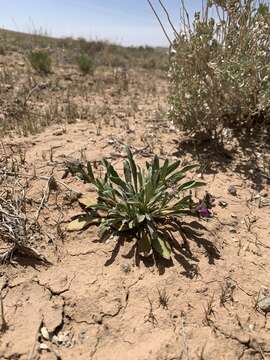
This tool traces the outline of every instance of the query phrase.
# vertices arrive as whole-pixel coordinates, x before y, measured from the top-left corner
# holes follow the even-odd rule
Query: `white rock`
[[[39,345],[39,348],[42,350],[48,350],[49,348],[46,344],[42,343]]]
[[[257,305],[262,311],[266,313],[270,312],[270,296],[269,289],[266,287],[262,286],[259,292],[258,296]]]
[[[48,331],[46,327],[42,327],[41,330],[41,334],[44,339],[49,340],[50,338],[49,332]]]

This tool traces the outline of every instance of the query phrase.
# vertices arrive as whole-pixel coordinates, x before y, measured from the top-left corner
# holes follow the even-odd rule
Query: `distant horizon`
[[[57,40],[66,39],[72,39],[76,41],[77,40],[83,39],[88,42],[102,42],[114,45],[125,47],[132,47],[136,48],[141,47],[145,47],[167,49],[169,48],[169,45],[159,45],[155,46],[151,45],[130,45],[122,44],[118,42],[113,42],[113,41],[109,39],[95,38],[96,39],[91,38],[87,38],[83,36],[64,36],[66,35],[60,36],[55,36],[46,32],[42,33],[42,30],[34,30],[33,32],[19,31],[2,27],[0,27],[0,31],[4,31],[16,33],[24,35],[28,35],[39,36],[43,37],[42,36],[50,38]]]
[[[153,13],[146,0],[131,1],[121,0],[77,0],[45,0],[13,0],[11,1],[2,1],[1,7],[0,28],[25,33],[32,33],[41,31],[55,38],[72,37],[76,39],[81,37],[91,41],[106,41],[125,46],[141,46],[168,47],[168,42],[163,33],[158,22]],[[169,12],[175,27],[179,29],[180,19],[180,4],[179,0],[164,0],[163,2]],[[172,38],[173,34],[168,22],[165,14],[157,0],[152,0],[154,5]],[[193,13],[201,8],[201,0],[195,0],[186,2],[189,13]]]

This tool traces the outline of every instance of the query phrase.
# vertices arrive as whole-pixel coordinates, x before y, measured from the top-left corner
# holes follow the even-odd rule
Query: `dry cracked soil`
[[[45,124],[39,132],[18,134],[11,129],[1,138],[0,155],[1,159],[0,194],[11,186],[24,188],[26,192],[26,214],[33,225],[29,244],[49,261],[45,264],[30,257],[15,254],[0,266],[0,284],[2,304],[2,323],[0,337],[0,359],[41,360],[69,359],[84,360],[203,360],[251,360],[270,359],[270,321],[267,311],[260,308],[258,298],[261,287],[270,288],[270,230],[269,226],[270,206],[269,179],[258,171],[258,166],[269,163],[269,148],[249,145],[244,148],[237,143],[227,142],[226,154],[218,149],[209,149],[209,143],[199,149],[166,119],[168,84],[163,73],[128,68],[124,81],[121,70],[99,69],[93,77],[83,77],[70,65],[58,67],[48,80],[29,74],[29,70],[20,53],[13,52],[1,58],[1,71],[7,74],[1,84],[1,121],[11,122],[13,101],[29,83],[29,76],[33,76],[44,85],[27,98],[28,118],[33,111],[41,117],[57,100],[58,110],[53,121]],[[67,161],[88,159],[95,162],[97,175],[101,170],[100,161],[105,156],[121,171],[125,144],[130,145],[138,162],[143,164],[155,154],[172,159],[180,158],[183,162],[199,161],[200,171],[195,175],[207,182],[207,189],[215,198],[214,217],[208,222],[185,218],[184,223],[190,249],[179,246],[171,261],[155,264],[149,260],[135,264],[133,242],[118,243],[115,238],[100,244],[95,226],[81,233],[67,233],[66,226],[71,217],[80,211],[77,201],[77,192],[92,192],[92,188],[73,177],[62,179]],[[60,181],[54,189],[46,193],[50,175]],[[5,248],[5,242],[1,238],[1,249]],[[24,119],[24,132],[28,122]]]

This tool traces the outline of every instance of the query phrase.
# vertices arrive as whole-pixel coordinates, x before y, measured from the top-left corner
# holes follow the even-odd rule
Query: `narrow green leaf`
[[[124,171],[125,179],[127,183],[131,183],[131,173],[130,164],[126,159],[124,162]]]
[[[153,238],[151,238],[151,242],[154,249],[164,258],[168,260],[171,258],[171,248],[168,242],[159,235],[157,237]]]
[[[183,209],[192,207],[194,205],[194,201],[193,203],[191,195],[188,195],[183,198],[178,202],[173,205],[173,209]]]
[[[140,254],[146,257],[150,256],[152,254],[152,250],[151,239],[149,233],[144,229],[140,232],[138,242],[137,240],[138,251]]]
[[[195,168],[199,167],[199,165],[197,164],[191,164],[193,165],[188,165],[184,167],[180,170],[180,172],[185,173],[194,169]]]
[[[205,184],[207,183],[196,181],[197,180],[194,180],[187,182],[178,187],[178,191],[190,190],[196,188],[203,186],[207,185]]]
[[[146,205],[147,204],[153,196],[154,194],[154,190],[153,185],[151,180],[151,178],[145,186],[145,197],[144,201]]]
[[[129,147],[126,148],[126,149],[130,166],[132,173],[133,179],[133,183],[136,191],[138,191],[138,178],[137,167],[133,158],[132,152],[131,151]]]
[[[178,172],[176,173],[171,176],[166,180],[170,185],[174,185],[176,184],[185,177],[185,174],[181,172]]]
[[[153,238],[157,237],[157,235],[158,235],[155,227],[150,216],[148,215],[150,214],[146,214],[146,219],[148,220],[147,223],[147,227],[149,231],[149,233],[152,239]]]
[[[111,177],[110,180],[114,183],[119,186],[125,191],[127,191],[127,184],[118,176],[116,177]]]
[[[103,166],[107,169],[107,174],[108,172],[109,177],[119,177],[119,176],[117,172],[111,163],[110,163],[105,159],[103,159],[102,162]]]
[[[71,232],[72,231],[79,231],[84,229],[92,224],[96,224],[98,223],[98,219],[97,218],[93,218],[93,216],[87,215],[82,215],[70,222],[67,226],[67,230]]]
[[[153,162],[153,169],[156,170],[154,171],[159,170],[160,166],[159,161],[159,159],[157,155],[155,155]]]
[[[87,163],[87,170],[89,178],[94,185],[95,183],[95,179],[91,164],[91,163],[89,160]]]
[[[178,160],[176,161],[170,165],[168,166],[167,170],[166,177],[169,175],[178,168],[180,164],[180,160]]]
[[[101,191],[101,194],[104,190],[104,186],[102,182],[98,179],[97,180],[96,178],[95,183],[100,193]]]
[[[129,160],[133,160],[133,155],[131,151],[129,146],[126,146],[126,150],[127,154]]]
[[[163,187],[161,188],[160,188],[159,192],[153,197],[151,199],[148,203],[148,205],[149,207],[153,205],[156,202],[161,201],[159,200],[163,199],[163,196],[165,196],[164,189],[164,187]]]
[[[186,216],[184,215],[190,216],[194,216],[198,217],[198,213],[196,211],[185,209],[175,209],[171,208],[173,209],[166,209],[161,211],[160,215],[162,218],[162,216],[166,217],[171,216]]]
[[[167,174],[167,172],[169,164],[169,160],[167,158],[164,162],[164,163],[160,170],[160,177],[163,181],[166,178]]]
[[[159,186],[160,180],[160,170],[157,170],[153,172],[152,175],[152,180],[151,180],[153,185],[155,188]]]
[[[140,188],[144,187],[143,186],[143,178],[142,171],[140,167],[138,167],[139,171],[138,172],[138,177]]]
[[[106,204],[106,205],[110,207],[111,206],[115,206],[117,204],[115,200],[111,199],[110,197],[102,196],[99,195],[98,199],[98,203],[102,203],[102,202]]]

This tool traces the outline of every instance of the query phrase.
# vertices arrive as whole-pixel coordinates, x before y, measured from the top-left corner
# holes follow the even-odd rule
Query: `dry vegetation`
[[[170,98],[171,108],[170,117],[175,120],[182,129],[188,130],[197,136],[202,134],[207,138],[212,138],[221,142],[232,134],[240,138],[257,132],[269,140],[270,82],[269,74],[270,52],[270,15],[267,1],[257,1],[253,0],[241,1],[229,0],[225,1],[213,0],[205,3],[205,8],[203,12],[195,14],[194,20],[190,18],[187,12],[183,11],[184,32],[177,34],[172,46],[170,74],[171,84],[171,94]]]
[[[169,82],[167,78],[168,61],[165,49],[127,48],[101,42],[88,42],[84,40],[60,39],[1,31],[0,58],[0,238],[1,245],[0,298],[0,358],[26,360],[83,359],[104,360],[108,359],[161,360],[268,359],[270,355],[269,317],[270,307],[269,257],[270,253],[269,237],[270,191],[269,143],[262,142],[263,137],[242,140],[231,135],[219,143],[188,136],[168,119]],[[149,178],[155,179],[166,159],[185,168],[190,182],[186,186],[185,215],[180,224],[158,221],[171,247],[163,260],[154,245],[137,252],[133,231],[119,235],[120,228],[111,215],[95,213],[100,221],[104,216],[111,231],[104,240],[94,225],[76,233],[66,231],[71,219],[79,213],[93,214],[92,204],[98,200],[99,211],[113,199],[109,196],[122,187],[121,199],[132,198],[132,205],[143,211],[136,197],[151,191],[146,185]],[[127,163],[126,144],[131,149],[137,169],[147,167],[139,195],[126,185],[135,181],[130,179],[133,162]],[[120,217],[122,221],[128,218],[138,242],[144,230],[135,223],[128,207]],[[178,211],[182,199],[171,180],[166,189],[171,200],[176,197],[173,210]],[[195,180],[207,183],[207,188],[192,189],[192,201],[188,190]],[[211,207],[212,218],[190,217],[195,208],[199,216]],[[198,163],[195,174],[190,172],[189,164]],[[95,180],[104,180],[105,191]],[[157,182],[157,198],[163,185]],[[139,217],[137,223],[146,225],[145,220]],[[91,163],[94,180],[86,161]],[[81,199],[87,193],[87,204]],[[111,164],[120,177],[114,175]],[[39,52],[38,58],[30,55]],[[100,193],[97,200],[96,187]]]

